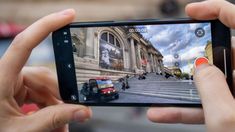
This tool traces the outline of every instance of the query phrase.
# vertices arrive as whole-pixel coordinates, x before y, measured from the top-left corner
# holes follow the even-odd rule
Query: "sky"
[[[150,25],[144,26],[147,28],[147,32],[140,33],[144,36],[144,37],[152,43],[154,47],[160,51],[163,56],[163,60],[164,66],[174,66],[175,62],[179,62],[179,67],[183,72],[190,73],[190,69],[193,67],[193,63],[196,57],[204,56],[205,52],[205,47],[207,43],[207,41],[211,41],[211,28],[210,23],[192,23],[190,24],[173,24],[169,25],[165,24],[163,25]],[[195,30],[199,28],[200,28],[204,29],[205,33],[205,35],[201,37],[196,36],[195,31]],[[175,55],[179,57],[174,57]]]

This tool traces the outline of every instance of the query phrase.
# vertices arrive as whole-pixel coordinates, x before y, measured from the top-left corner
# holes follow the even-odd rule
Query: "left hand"
[[[63,132],[67,131],[66,124],[72,121],[82,122],[91,117],[91,110],[85,106],[68,104],[64,104],[60,99],[56,75],[49,70],[45,68],[39,67],[24,67],[24,66],[34,47],[35,47],[52,32],[70,23],[74,19],[75,15],[75,11],[70,9],[60,12],[51,14],[41,19],[30,26],[24,31],[18,35],[16,37],[0,61],[0,132],[48,132],[50,131]],[[38,111],[30,115],[25,115],[21,113],[20,108],[21,105],[28,102],[36,103],[41,109]]]

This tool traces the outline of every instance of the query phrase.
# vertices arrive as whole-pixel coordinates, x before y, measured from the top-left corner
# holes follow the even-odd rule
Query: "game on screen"
[[[169,24],[155,25],[123,26],[101,27],[70,28],[72,43],[79,98],[79,103],[161,103],[200,104],[200,101],[197,90],[193,81],[194,65],[194,60],[199,57],[206,57],[209,61],[209,63],[213,64],[212,48],[211,23],[190,23],[188,24]]]

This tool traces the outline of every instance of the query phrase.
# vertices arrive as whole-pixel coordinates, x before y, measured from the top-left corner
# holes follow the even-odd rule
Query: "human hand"
[[[82,122],[91,117],[91,110],[85,106],[77,105],[63,104],[60,100],[56,75],[49,70],[45,68],[39,67],[24,67],[24,66],[34,47],[35,47],[47,36],[52,32],[70,23],[75,18],[75,13],[73,9],[70,9],[49,15],[41,19],[30,26],[16,37],[0,61],[0,132],[16,132],[20,131],[25,132],[45,132],[50,131],[63,132],[67,131],[66,124],[71,121]],[[21,105],[28,102],[32,102],[37,104],[41,109],[38,111],[30,115],[25,115],[21,113],[20,108]]]
[[[206,123],[207,129],[210,132],[219,132],[224,131],[229,132],[235,130],[235,102],[231,93],[228,87],[223,73],[219,69],[214,66],[204,65],[197,68],[194,76],[196,85],[198,89],[199,94],[202,100],[203,109],[197,108],[176,108],[172,107],[168,108],[150,108],[147,113],[148,118],[153,122],[164,123],[178,123],[195,124],[199,124]],[[187,5],[186,9],[186,13],[191,17],[195,19],[202,20],[207,20],[214,19],[218,18],[222,22],[229,27],[235,28],[235,6],[228,2],[223,0],[209,0],[203,2],[195,3]],[[235,40],[233,37],[232,42],[235,46]],[[235,49],[232,45],[234,54]]]

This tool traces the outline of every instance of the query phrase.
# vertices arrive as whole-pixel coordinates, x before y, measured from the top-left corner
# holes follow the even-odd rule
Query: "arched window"
[[[123,49],[122,51],[120,40],[115,34],[108,31],[104,32],[103,32],[100,37],[99,56],[99,64],[101,68],[108,69],[117,70],[122,71],[124,68]]]
[[[119,37],[117,37],[111,33],[109,32],[104,32],[103,34],[102,32],[101,39],[102,40],[117,47],[120,48],[121,48],[120,42],[118,38]]]

